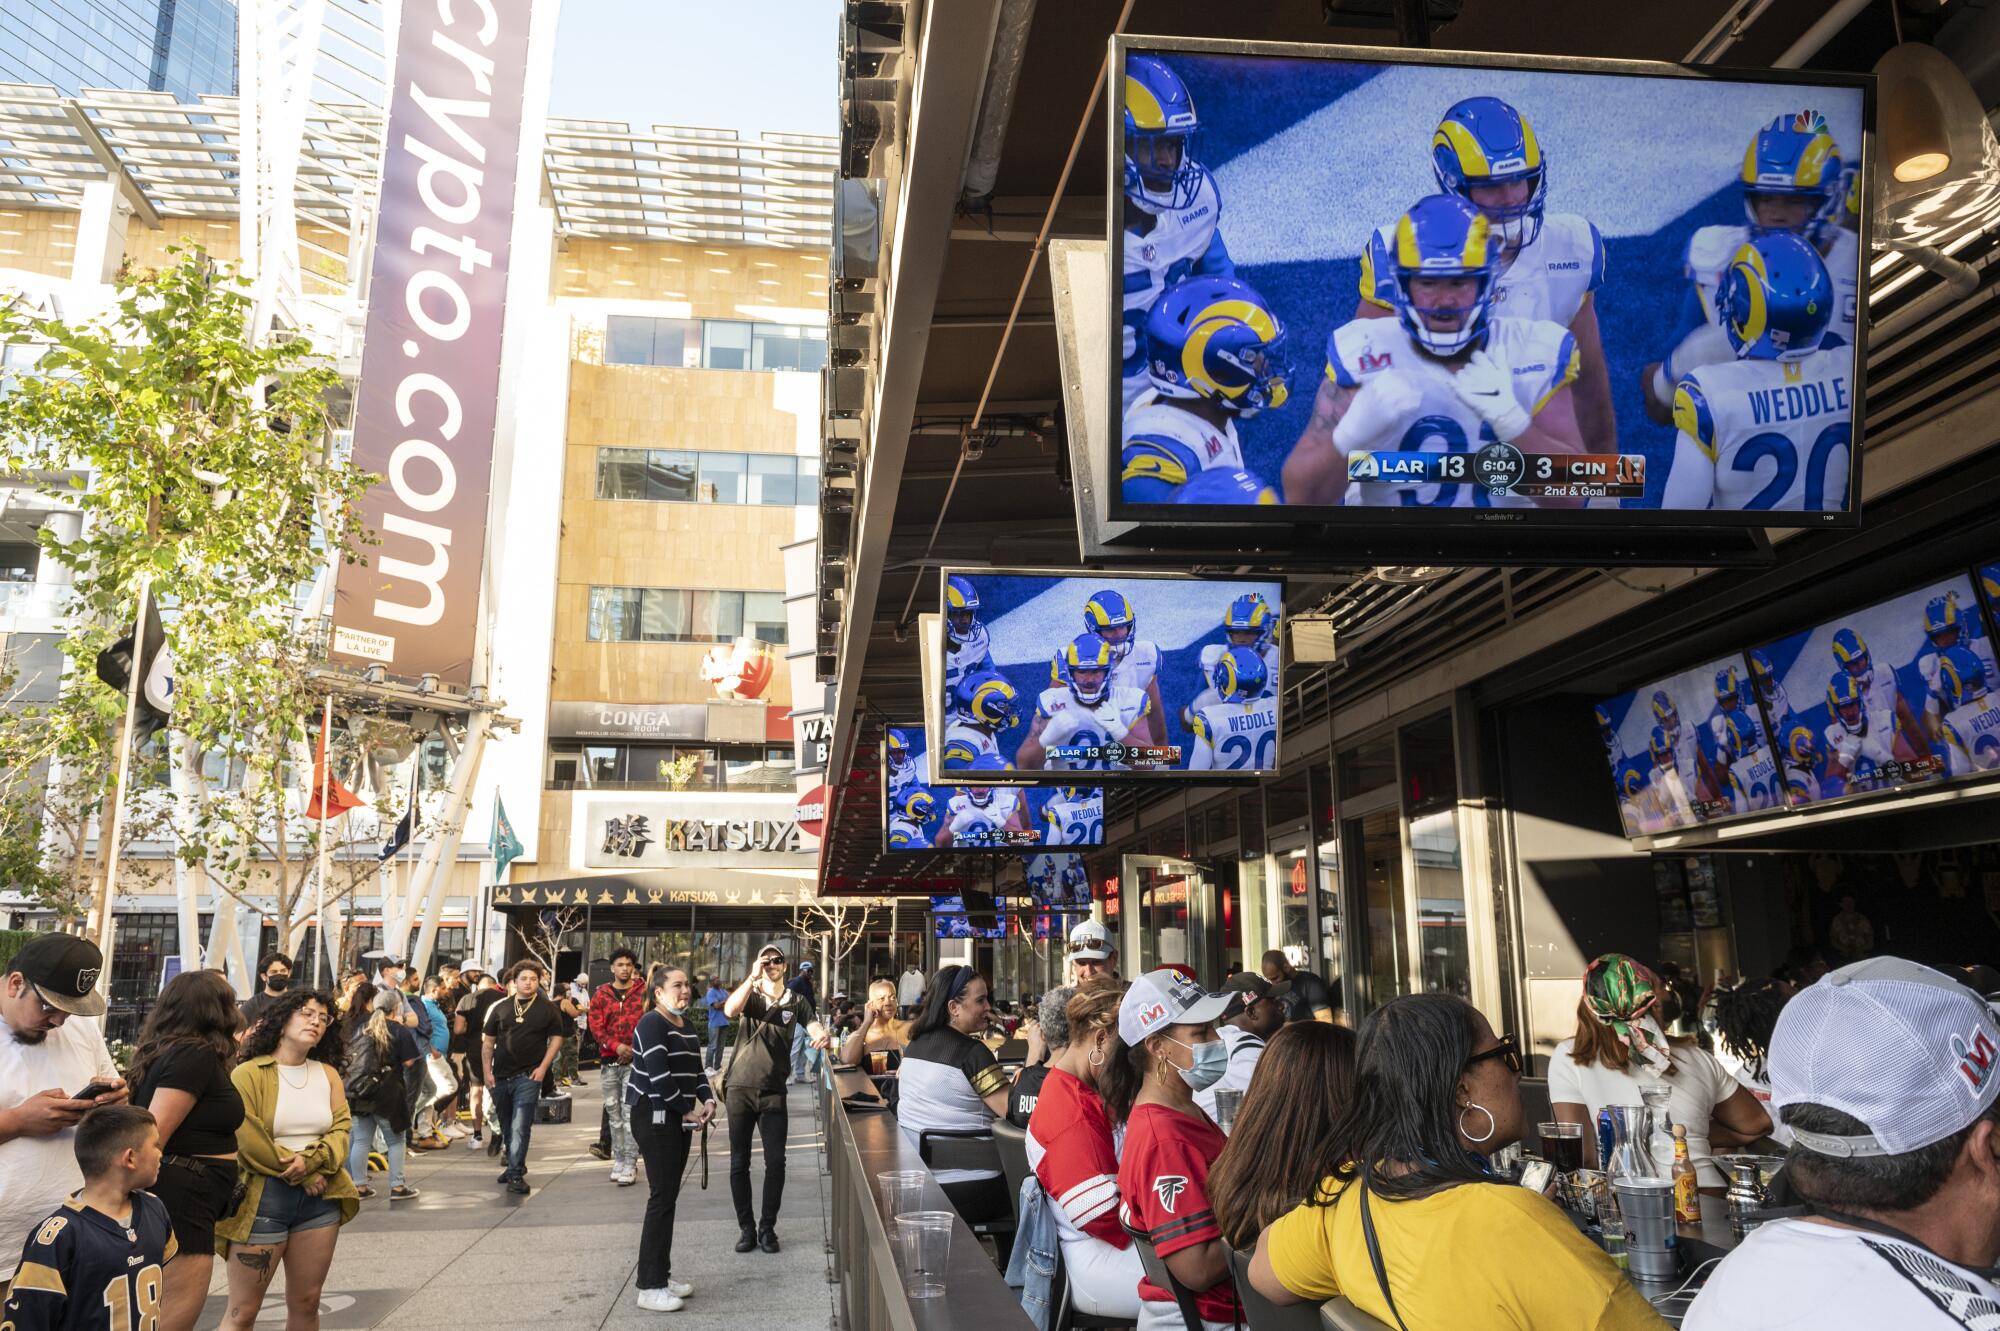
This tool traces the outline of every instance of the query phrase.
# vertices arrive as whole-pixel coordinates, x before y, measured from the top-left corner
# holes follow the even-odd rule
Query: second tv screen
[[[1278,641],[1284,587],[1274,580],[1216,580],[946,569],[944,583],[945,652],[939,766],[941,780],[953,784],[1020,781],[1068,772],[1165,778],[1196,771],[1247,775],[1275,770],[1278,761],[1282,687]]]

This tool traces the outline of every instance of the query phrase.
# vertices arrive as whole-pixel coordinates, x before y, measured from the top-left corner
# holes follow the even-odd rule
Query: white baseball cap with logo
[[[1867,1124],[1867,1135],[1842,1136],[1791,1129],[1797,1142],[1823,1157],[1846,1158],[1903,1155],[1943,1140],[1971,1125],[2000,1098],[2000,1016],[1977,992],[1940,972],[1900,958],[1880,957],[1839,968],[1799,993],[1783,1008],[1773,1035],[1768,1061],[1774,1112],[1794,1104],[1820,1104]]]
[[[1069,934],[1069,957],[1073,960],[1107,960],[1114,949],[1107,929],[1103,924],[1093,919],[1085,919],[1075,926]]]
[[[1119,1036],[1128,1045],[1135,1045],[1174,1024],[1201,1025],[1216,1021],[1232,1010],[1241,996],[1235,993],[1210,994],[1176,970],[1164,968],[1147,972],[1132,982],[1121,1000],[1119,1011]]]

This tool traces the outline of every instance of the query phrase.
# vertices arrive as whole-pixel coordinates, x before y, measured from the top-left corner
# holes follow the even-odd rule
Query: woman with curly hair
[[[177,1254],[166,1266],[159,1302],[159,1331],[190,1331],[200,1312],[210,1283],[216,1223],[228,1212],[237,1179],[237,1130],[244,1118],[243,1100],[230,1079],[240,1015],[234,993],[224,974],[210,969],[180,973],[164,987],[140,1031],[131,1062],[132,1103],[151,1110],[159,1131],[163,1157],[157,1181],[150,1189],[165,1205],[179,1243]]]
[[[246,1038],[231,1080],[243,1101],[245,1116],[237,1131],[239,1203],[216,1229],[216,1251],[227,1259],[229,1292],[222,1331],[252,1331],[278,1266],[285,1270],[286,1331],[318,1331],[321,1291],[333,1257],[338,1230],[359,1211],[359,1196],[343,1165],[349,1142],[351,1118],[341,1080],[345,1057],[331,996],[321,991],[288,992],[269,1007]]]

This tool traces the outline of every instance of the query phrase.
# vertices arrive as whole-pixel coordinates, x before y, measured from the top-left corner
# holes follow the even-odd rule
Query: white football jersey
[[[1341,387],[1355,388],[1377,373],[1396,372],[1413,381],[1422,392],[1419,413],[1402,435],[1364,442],[1369,452],[1473,453],[1492,437],[1482,418],[1460,400],[1451,383],[1454,369],[1420,349],[1398,319],[1369,318],[1350,321],[1335,330],[1328,340],[1327,376]],[[1575,378],[1581,363],[1574,339],[1562,325],[1550,321],[1494,318],[1489,325],[1484,347],[1511,367],[1516,401],[1532,415]],[[1483,487],[1473,483],[1386,484],[1373,479],[1367,465],[1357,460],[1360,476],[1352,466],[1345,501],[1350,506],[1416,505],[1467,508],[1526,506],[1532,501],[1515,497],[1492,498]]]
[[[1865,706],[1871,714],[1879,710],[1886,711],[1893,717],[1895,704],[1900,696],[1900,689],[1893,670],[1889,666],[1871,662],[1870,669],[1858,681]]]
[[[1144,333],[1145,316],[1167,288],[1194,272],[1215,241],[1222,207],[1213,175],[1203,168],[1194,197],[1187,208],[1158,214],[1151,229],[1143,236],[1126,229],[1123,239],[1123,404],[1129,409],[1142,392],[1150,388]]]
[[[957,687],[966,674],[991,668],[990,633],[984,624],[976,623],[962,641],[956,640],[947,627],[946,695],[951,710],[958,710]]]
[[[1784,802],[1784,785],[1780,780],[1772,750],[1767,747],[1758,747],[1744,757],[1729,764],[1727,779],[1730,788],[1727,793],[1733,812],[1742,813],[1777,808]]]
[[[931,844],[923,825],[898,815],[890,818],[888,826],[888,844],[891,849],[929,849]]]
[[[962,719],[951,721],[947,729],[940,757],[941,768],[968,768],[981,756],[1000,753],[997,741],[993,733]]]
[[[1699,768],[1697,760],[1698,746],[1695,734],[1691,728],[1683,724],[1677,727],[1670,738],[1675,758],[1675,769],[1685,790],[1690,791],[1697,789]]]
[[[1037,701],[1038,714],[1045,719],[1039,739],[1045,751],[1061,747],[1101,745],[1113,741],[1123,742],[1137,721],[1150,711],[1150,701],[1143,691],[1109,686],[1105,697],[1094,707],[1085,707],[1067,685],[1043,690]],[[1103,770],[1102,760],[1048,758],[1044,761],[1045,770]]]
[[[1896,762],[1893,746],[1894,716],[1890,709],[1870,706],[1865,709],[1865,725],[1861,731],[1852,730],[1836,715],[1823,731],[1829,757],[1840,759],[1848,769],[1843,792],[1855,792],[1875,789],[1884,782],[1877,774],[1879,767]]]
[[[1509,318],[1552,321],[1566,327],[1575,319],[1585,298],[1605,280],[1605,246],[1594,224],[1575,214],[1545,214],[1539,234],[1533,242],[1518,251],[1493,281],[1492,314]],[[1376,229],[1361,257],[1360,291],[1364,301],[1393,311],[1396,303],[1393,224]]]
[[[991,799],[982,806],[963,791],[955,795],[947,802],[944,825],[951,833],[954,846],[973,844],[991,844],[989,839],[1006,827],[1023,800],[1025,794],[1018,788],[990,787]]]
[[[1124,413],[1121,484],[1129,490],[1128,497],[1138,503],[1169,498],[1165,493],[1145,494],[1145,490],[1179,486],[1206,469],[1241,470],[1244,465],[1240,441],[1233,418],[1218,428],[1170,399],[1160,397],[1149,388]]]
[[[1277,697],[1268,694],[1255,699],[1214,703],[1197,711],[1194,720],[1195,746],[1187,764],[1190,770],[1272,770],[1276,764],[1277,726]]]
[[[1206,686],[1182,709],[1183,724],[1192,731],[1195,717],[1201,709],[1221,701],[1219,694],[1210,686]],[[1229,643],[1210,643],[1201,649],[1199,660],[1202,679],[1207,680]],[[1277,643],[1273,642],[1266,645],[1260,653],[1266,668],[1267,680],[1276,681],[1279,677],[1280,652]]]
[[[1705,317],[1712,322],[1720,323],[1715,301],[1723,278],[1741,248],[1752,240],[1747,224],[1699,227],[1691,236],[1684,258],[1685,271],[1697,291]],[[1851,349],[1855,341],[1858,312],[1858,279],[1860,255],[1856,233],[1836,227],[1829,249],[1822,256],[1835,292],[1834,311],[1827,329]]]
[[[1675,387],[1672,416],[1681,436],[1700,448],[1715,466],[1709,508],[1739,511],[1843,511],[1847,508],[1853,402],[1851,398],[1852,348],[1821,348],[1792,361],[1746,359],[1705,366],[1684,376]]]
[[[1688,793],[1689,787],[1676,769],[1655,767],[1652,771],[1646,789],[1649,806],[1642,811],[1642,818],[1647,832],[1656,832],[1694,825],[1697,821]]]
[[[1718,753],[1726,754],[1729,750],[1727,716],[1734,714],[1747,726],[1753,747],[1765,744],[1763,729],[1753,704],[1744,704],[1741,700],[1733,712],[1726,711],[1719,704],[1714,707],[1706,721],[1706,726]]]
[[[1047,801],[1041,812],[1043,845],[1094,845],[1102,842],[1104,814],[1101,791],[1097,797],[1072,800],[1058,792]]]
[[[1916,664],[1926,684],[1925,711],[1933,717],[1949,714],[1953,710],[1944,685],[1940,681],[1939,653],[1927,638],[1917,657]],[[1970,638],[1962,628],[1959,645],[1971,651],[1980,659],[1989,681],[2000,678],[1991,642],[1986,637]]]
[[[1110,676],[1111,686],[1144,691],[1160,674],[1161,653],[1156,643],[1148,641],[1136,641],[1129,644],[1129,650],[1121,657],[1115,660]]]
[[[913,756],[906,756],[899,762],[891,758],[887,777],[888,791],[892,797],[910,786],[922,783],[922,775]]]
[[[1951,712],[1941,723],[1948,774],[1957,777],[2000,768],[2000,703],[1990,696],[1982,696],[1967,702]]]

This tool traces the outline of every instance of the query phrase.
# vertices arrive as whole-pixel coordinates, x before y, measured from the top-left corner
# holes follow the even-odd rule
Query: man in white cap
[[[1794,1134],[1786,1172],[1794,1192],[1811,1204],[1806,1217],[1765,1223],[1719,1265],[1684,1319],[1686,1331],[1734,1331],[1796,1325],[1820,1331],[1883,1331],[1888,1328],[2000,1327],[2000,1288],[1992,1279],[2000,1256],[2000,1021],[1986,1001],[1963,984],[1915,963],[1884,956],[1837,969],[1793,998],[1778,1020],[1768,1056],[1773,1108]]]
[[[1106,926],[1097,920],[1086,918],[1072,929],[1069,936],[1068,955],[1074,976],[1073,983],[1079,986],[1102,975],[1117,979],[1117,952]]]

